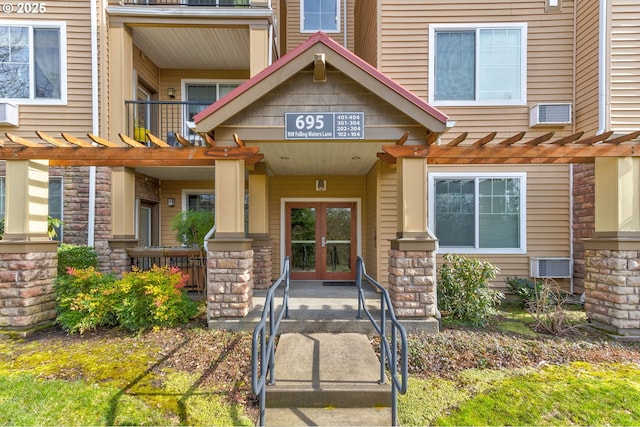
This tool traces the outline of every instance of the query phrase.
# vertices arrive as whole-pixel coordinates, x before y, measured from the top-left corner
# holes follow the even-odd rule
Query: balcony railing
[[[193,131],[193,117],[199,112],[206,108],[211,103],[168,101],[125,101],[126,115],[128,126],[126,134],[140,142],[147,143],[146,130],[172,145],[177,145],[176,134],[180,135],[195,145],[202,145],[201,137]]]
[[[218,7],[249,7],[253,6],[251,0],[122,0],[122,5],[134,5],[138,6],[142,5],[155,6],[195,6]],[[263,5],[267,2],[263,0],[258,4]]]

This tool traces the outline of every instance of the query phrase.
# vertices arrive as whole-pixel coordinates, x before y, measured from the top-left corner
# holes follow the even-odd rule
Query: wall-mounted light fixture
[[[168,207],[173,207],[175,206],[175,202],[176,202],[175,198],[169,198],[168,197],[167,202]]]
[[[326,191],[326,180],[322,179],[318,179],[317,181],[316,179],[316,191]]]
[[[170,87],[168,88],[167,89],[167,94],[169,98],[175,98],[176,94],[176,92],[174,88]]]

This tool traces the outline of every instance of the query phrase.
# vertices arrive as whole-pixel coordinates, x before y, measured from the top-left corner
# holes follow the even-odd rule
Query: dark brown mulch
[[[629,344],[614,342],[599,334],[582,334],[565,337],[539,336],[535,338],[529,338],[488,328],[472,329],[461,327],[449,327],[435,335],[411,335],[409,342],[409,356],[410,374],[420,377],[437,376],[450,377],[463,370],[476,368],[483,369],[518,368],[547,364],[560,364],[575,361],[595,362],[627,362],[640,363],[640,344]],[[205,322],[201,319],[187,327],[145,332],[137,335],[117,330],[102,330],[81,335],[69,335],[57,328],[40,332],[30,337],[28,341],[38,340],[44,346],[51,340],[68,344],[81,341],[93,341],[102,344],[118,340],[128,340],[133,345],[159,349],[150,368],[158,372],[167,367],[199,375],[194,386],[210,386],[226,394],[230,403],[243,406],[247,415],[255,420],[257,416],[256,402],[251,390],[251,334],[247,332],[235,332],[206,329]]]

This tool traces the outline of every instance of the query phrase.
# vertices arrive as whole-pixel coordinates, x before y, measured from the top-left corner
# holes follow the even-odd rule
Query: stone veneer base
[[[436,294],[436,268],[435,251],[429,250],[405,250],[389,249],[389,292],[396,315],[400,319],[413,319],[437,317]]]
[[[586,273],[585,282],[585,310],[588,317],[594,326],[619,335],[630,336],[640,336],[640,250],[623,250],[591,249],[587,244],[585,268]]]
[[[252,298],[254,285],[253,278],[254,250],[231,251],[209,250],[207,264],[207,317],[209,323],[212,319],[225,318],[240,318],[246,316],[253,306]]]
[[[56,318],[56,299],[54,286],[57,273],[57,260],[56,241],[49,245],[46,252],[9,253],[13,242],[5,242],[0,252],[0,332],[6,334],[24,336],[43,328],[51,325]],[[42,248],[42,243],[34,243],[34,247]],[[30,243],[26,243],[27,249]]]

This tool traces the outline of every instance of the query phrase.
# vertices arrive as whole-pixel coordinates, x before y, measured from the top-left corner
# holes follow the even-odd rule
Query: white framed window
[[[50,22],[46,21],[29,24],[18,21],[5,21],[0,23],[0,100],[9,101],[16,104],[46,104],[61,105],[66,103],[67,94],[66,79],[66,24],[62,22]]]
[[[183,190],[183,211],[194,211],[215,212],[215,195],[213,190]]]
[[[440,247],[444,252],[478,254],[517,254],[526,253],[526,173],[430,173],[429,178],[429,225],[439,240]]]
[[[301,32],[306,33],[321,31],[330,33],[340,31],[340,0],[301,0],[300,12]]]
[[[49,199],[48,216],[54,219],[58,219],[63,222],[64,201],[63,198],[63,177],[49,177]],[[4,219],[6,210],[6,177],[0,177],[0,219]],[[55,227],[57,235],[52,239],[62,242],[63,240],[63,226]]]
[[[185,114],[185,127],[183,131],[184,135],[196,136],[192,130],[195,126],[193,118],[201,111],[227,94],[240,85],[243,82],[237,81],[224,81],[202,80],[182,80],[182,100],[187,103]]]
[[[498,105],[526,105],[527,71],[527,23],[506,23],[504,24],[460,24],[430,25],[429,30],[429,102],[435,105],[449,106]]]

